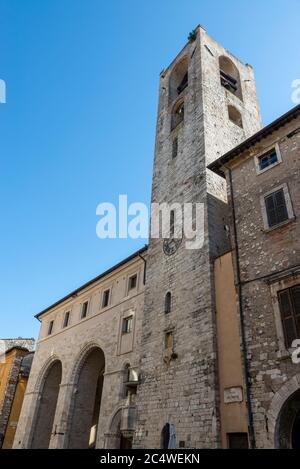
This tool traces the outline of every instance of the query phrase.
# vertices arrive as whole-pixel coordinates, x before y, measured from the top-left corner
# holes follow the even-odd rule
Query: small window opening
[[[267,168],[268,167],[273,165],[278,162],[278,156],[276,150],[273,150],[273,151],[269,153],[259,157],[259,168],[261,171]]]
[[[65,328],[68,327],[70,319],[70,312],[66,312],[65,314],[63,327]]]
[[[180,84],[177,89],[178,92],[178,96],[180,94],[187,88],[188,84],[188,73],[186,73],[183,78],[182,82]]]
[[[132,276],[129,279],[129,290],[132,290],[136,288],[137,284],[137,276],[136,274]]]
[[[228,105],[228,113],[230,121],[241,128],[243,128],[243,123],[241,114],[235,107],[230,105],[229,107]]]
[[[171,210],[170,215],[170,238],[174,238],[175,232],[175,211],[173,210]]]
[[[133,328],[133,316],[129,316],[129,317],[123,319],[122,332],[124,334],[128,334],[132,332]]]
[[[110,289],[106,290],[105,290],[103,294],[102,307],[102,308],[106,308],[109,304],[110,296]]]
[[[83,303],[81,313],[81,319],[83,319],[87,317],[88,307],[88,301],[87,301]]]
[[[172,159],[175,159],[177,157],[178,153],[178,137],[175,137],[172,144]]]
[[[171,307],[172,297],[171,292],[168,292],[165,297],[165,314],[170,314],[171,312]]]
[[[48,331],[48,335],[51,335],[53,333],[54,321],[51,321],[49,324]]]

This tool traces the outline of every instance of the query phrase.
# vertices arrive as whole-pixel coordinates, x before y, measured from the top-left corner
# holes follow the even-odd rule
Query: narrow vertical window
[[[109,289],[105,291],[104,291],[103,295],[102,304],[102,308],[104,308],[108,307],[110,299],[110,289]]]
[[[81,313],[81,319],[83,319],[87,317],[88,307],[88,301],[87,301],[83,303]]]
[[[171,306],[172,296],[170,292],[168,292],[165,297],[165,314],[170,314],[171,312]]]
[[[70,312],[66,312],[64,318],[64,322],[63,326],[64,328],[68,327],[70,318]]]
[[[170,215],[170,238],[174,238],[175,230],[175,211],[173,210],[171,210]]]
[[[137,276],[136,274],[134,275],[129,278],[129,282],[128,289],[130,291],[136,288],[137,286]]]
[[[172,159],[175,159],[177,157],[178,153],[178,137],[175,137],[172,144]]]
[[[53,332],[54,321],[50,321],[48,328],[48,335],[51,335]]]

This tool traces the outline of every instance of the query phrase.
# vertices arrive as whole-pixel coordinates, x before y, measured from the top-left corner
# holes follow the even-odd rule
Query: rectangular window
[[[123,319],[122,329],[122,333],[125,334],[131,333],[133,329],[133,316],[128,317]]]
[[[281,189],[265,197],[265,202],[266,210],[267,214],[268,224],[270,228],[275,226],[289,219],[287,207],[285,197],[284,191],[285,190]]]
[[[129,291],[135,289],[137,285],[137,276],[136,274],[132,276],[129,279],[129,285],[128,287]]]
[[[51,321],[49,324],[48,331],[48,335],[51,335],[53,331],[54,321]]]
[[[102,308],[106,308],[109,304],[110,296],[110,289],[109,289],[105,291],[104,291],[103,295],[102,304]]]
[[[300,339],[300,284],[291,288],[282,291],[278,293],[279,302],[281,314],[281,318],[282,322],[285,339],[285,344],[288,349],[292,346],[293,341],[296,339]]]
[[[279,161],[278,158],[278,156],[276,151],[274,148],[274,150],[270,152],[267,154],[263,155],[258,158],[259,166],[260,171],[262,171],[268,167],[272,166],[273,165]]]
[[[88,307],[88,301],[87,301],[83,303],[82,306],[81,315],[81,319],[83,319],[87,317]]]
[[[229,434],[228,435],[228,445],[229,449],[249,449],[248,434],[246,433],[231,433]]]
[[[65,328],[68,327],[70,318],[70,312],[66,312],[65,314],[63,327]]]

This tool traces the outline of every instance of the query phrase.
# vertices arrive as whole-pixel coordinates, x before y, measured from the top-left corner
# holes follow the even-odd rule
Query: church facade
[[[300,403],[300,365],[292,361],[294,340],[300,338],[299,261],[299,196],[300,144],[297,130],[300,126],[299,108],[295,109],[272,125],[262,129],[253,68],[239,60],[211,37],[200,25],[190,36],[188,43],[169,66],[161,72],[152,193],[152,203],[166,203],[175,208],[170,210],[170,225],[176,226],[176,205],[200,203],[204,208],[203,246],[199,249],[186,249],[184,239],[171,234],[169,238],[150,238],[148,246],[40,313],[41,330],[14,444],[14,448],[200,448],[295,447],[299,439]]]

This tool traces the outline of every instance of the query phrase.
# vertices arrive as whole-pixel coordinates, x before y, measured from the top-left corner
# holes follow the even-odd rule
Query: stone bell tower
[[[204,247],[196,250],[188,250],[183,239],[181,243],[160,239],[151,239],[147,257],[147,275],[143,327],[141,345],[141,381],[137,397],[138,420],[134,448],[159,448],[174,445],[178,448],[215,448],[220,446],[219,401],[217,375],[215,313],[212,263],[214,258],[228,250],[229,242],[225,227],[227,223],[226,187],[223,179],[207,170],[207,165],[260,129],[261,123],[254,76],[252,67],[241,62],[211,37],[199,26],[190,36],[190,40],[170,65],[161,73],[152,195],[152,202],[182,203],[203,203],[205,207],[204,214]]]

